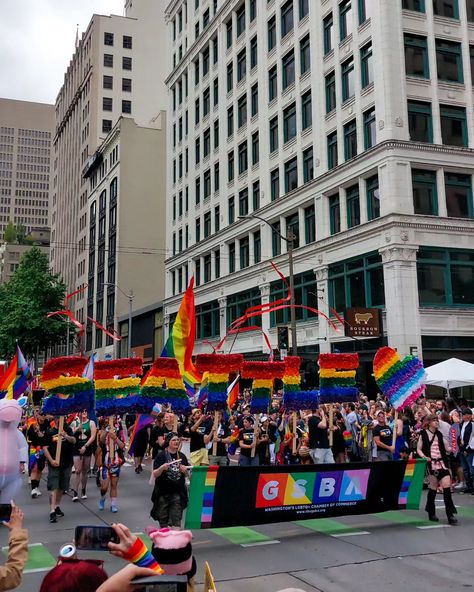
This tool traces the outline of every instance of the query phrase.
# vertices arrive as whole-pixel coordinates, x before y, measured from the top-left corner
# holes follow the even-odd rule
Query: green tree
[[[37,351],[44,351],[47,347],[56,343],[66,336],[67,324],[57,317],[48,318],[47,313],[61,309],[66,292],[66,287],[58,274],[51,274],[49,267],[48,257],[37,247],[33,247],[24,254],[16,271],[8,283],[0,287],[0,357],[10,357],[14,351],[16,340],[20,345],[25,356],[36,356]]]
[[[12,220],[10,220],[5,230],[4,235],[4,241],[10,244],[14,243],[17,239],[17,235],[16,228]]]

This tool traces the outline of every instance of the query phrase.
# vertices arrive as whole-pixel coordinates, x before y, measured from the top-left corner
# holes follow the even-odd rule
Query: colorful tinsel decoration
[[[396,350],[389,347],[382,347],[376,353],[373,363],[374,376],[377,384],[382,392],[389,400],[392,406],[397,410],[401,410],[410,405],[422,395],[425,389],[426,374],[422,362],[416,357],[410,355],[401,360]]]
[[[275,378],[282,378],[285,370],[285,366],[284,362],[255,362],[249,361],[243,363],[241,374],[242,378],[253,378],[252,391],[252,396],[250,409],[251,413],[267,413],[273,389],[273,383]]]
[[[67,415],[71,413],[79,412],[84,409],[92,410],[94,402],[94,387],[92,381],[83,375],[87,362],[86,358],[74,356],[54,358],[45,363],[41,375],[41,385],[49,393],[43,402],[43,413],[55,416]]]
[[[95,362],[94,377],[96,400],[96,411],[99,416],[109,416],[117,414],[132,413],[136,411],[135,405],[139,400],[138,395],[140,388],[140,384],[143,362],[141,358],[136,357],[113,360]]]
[[[228,399],[227,389],[229,374],[238,372],[243,363],[243,355],[239,354],[197,354],[195,366],[197,370],[201,373],[207,372],[208,380],[207,386],[208,396],[207,410],[212,411],[227,410],[227,397]]]
[[[178,364],[178,361],[174,358],[163,358],[161,357],[156,359],[154,363],[143,382],[140,393],[140,413],[150,414],[155,404],[170,404],[174,413],[186,413],[190,411],[190,405]]]
[[[334,403],[353,402],[357,400],[359,392],[355,385],[356,370],[359,365],[359,358],[357,353],[350,354],[329,353],[327,354],[320,354],[319,358],[320,374],[320,403]]]

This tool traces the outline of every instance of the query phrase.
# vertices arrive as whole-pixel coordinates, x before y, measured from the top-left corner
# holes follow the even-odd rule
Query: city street
[[[202,590],[204,560],[208,561],[214,574],[219,592],[273,592],[290,586],[309,592],[363,592],[379,589],[386,591],[406,589],[422,592],[430,590],[459,591],[472,587],[472,560],[474,548],[474,496],[455,494],[454,498],[459,514],[459,526],[447,526],[441,496],[437,500],[439,524],[428,523],[425,512],[390,512],[383,514],[303,521],[259,526],[195,531],[193,544],[198,566],[198,591]],[[75,525],[98,525],[118,520],[139,534],[151,522],[149,515],[151,489],[148,470],[137,476],[131,466],[124,466],[119,487],[119,514],[111,515],[108,504],[104,513],[97,510],[98,492],[93,479],[89,479],[88,488],[89,499],[84,503],[73,503],[67,495],[61,506],[66,515],[55,524],[49,524],[46,485],[41,483],[42,497],[32,501],[26,484],[19,501],[26,514],[26,524],[30,533],[30,556],[22,586],[17,589],[23,592],[37,592],[45,572],[53,565],[61,544],[72,540]],[[105,553],[81,553],[82,557],[104,558],[107,572],[112,574],[124,564]],[[7,530],[2,529],[1,545],[7,544]]]

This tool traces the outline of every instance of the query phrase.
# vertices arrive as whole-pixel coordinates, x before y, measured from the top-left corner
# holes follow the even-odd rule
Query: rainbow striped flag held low
[[[141,376],[143,368],[143,359],[136,357],[105,361],[96,362],[94,371],[95,385],[96,411],[98,415],[107,416],[111,416],[116,414],[131,413],[136,412],[139,407],[139,396]]]
[[[207,387],[208,391],[208,398],[207,411],[223,411],[227,409],[228,398],[227,385],[228,387],[229,374],[238,372],[243,363],[243,354],[199,354],[196,358],[196,366],[199,371],[208,374],[208,383]]]
[[[49,393],[43,402],[43,413],[55,416],[67,415],[86,409],[93,412],[94,402],[94,385],[90,376],[85,375],[87,366],[87,359],[82,357],[70,356],[50,359],[44,366],[41,375],[41,385]]]
[[[135,439],[138,432],[142,429],[150,425],[154,422],[154,417],[147,415],[138,415],[135,422],[132,433],[131,433],[128,445],[128,455],[132,457],[134,456]]]
[[[190,411],[190,404],[181,375],[177,359],[172,358],[157,358],[152,367],[144,379],[141,389],[139,407],[141,413],[148,414],[152,412],[153,408],[156,403],[163,405],[169,404],[174,413],[186,413]]]
[[[267,413],[269,407],[273,386],[274,378],[282,378],[285,370],[285,366],[284,362],[275,362],[247,361],[242,364],[242,370],[241,374],[242,378],[253,378],[252,389],[252,396],[250,409],[251,413]]]
[[[0,399],[5,398],[18,400],[21,396],[30,386],[33,380],[33,376],[27,363],[19,346],[17,344],[15,355],[5,374],[0,378]]]
[[[183,296],[181,304],[167,341],[163,349],[161,356],[163,358],[174,358],[178,361],[179,367],[184,384],[189,397],[195,396],[195,385],[200,384],[202,380],[202,377],[193,364],[192,357],[194,347],[196,332],[196,323],[194,289],[194,277],[192,277],[188,287]]]

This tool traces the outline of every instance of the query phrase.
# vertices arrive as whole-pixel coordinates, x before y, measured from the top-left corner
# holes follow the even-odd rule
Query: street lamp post
[[[296,317],[294,285],[294,271],[293,252],[295,235],[290,227],[287,237],[283,235],[277,230],[276,230],[272,224],[263,218],[257,215],[252,214],[248,216],[239,216],[239,219],[252,219],[250,218],[258,219],[267,224],[272,230],[276,234],[287,243],[288,260],[289,270],[289,282],[291,295],[290,298],[290,320],[292,344],[291,345],[291,351],[293,356],[297,356],[297,340]]]
[[[107,286],[113,286],[120,292],[129,300],[128,323],[128,342],[127,346],[128,350],[128,357],[131,357],[132,353],[132,343],[131,339],[132,335],[132,317],[133,301],[134,295],[131,289],[129,293],[124,292],[117,284],[108,282],[106,282],[102,285]]]

